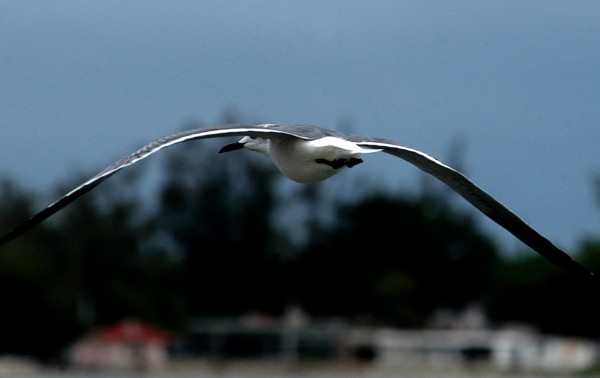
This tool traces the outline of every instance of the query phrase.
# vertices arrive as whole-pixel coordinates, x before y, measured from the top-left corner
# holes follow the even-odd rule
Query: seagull
[[[116,162],[70,191],[24,222],[0,237],[0,246],[4,245],[31,229],[98,185],[117,172],[167,147],[184,142],[195,140],[224,137],[242,136],[241,140],[221,147],[219,154],[242,149],[246,149],[266,155],[285,176],[299,183],[315,183],[320,182],[347,168],[351,168],[363,162],[361,155],[379,152],[384,152],[404,160],[441,181],[488,217],[556,266],[580,277],[598,279],[595,274],[581,265],[530,226],[514,213],[472,182],[468,177],[433,157],[416,149],[406,147],[387,139],[376,137],[364,137],[332,130],[312,125],[291,125],[269,124],[253,125],[231,124],[184,131],[166,136],[154,141]]]

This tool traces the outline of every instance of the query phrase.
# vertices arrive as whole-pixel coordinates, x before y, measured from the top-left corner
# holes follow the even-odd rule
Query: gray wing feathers
[[[443,182],[491,219],[510,232],[516,237],[542,256],[565,270],[578,275],[586,276],[592,278],[594,274],[573,260],[569,256],[532,228],[519,217],[459,172],[428,155],[417,150],[404,147],[383,139],[371,138],[370,140],[357,143],[364,147],[381,148],[388,153],[406,160],[422,170]]]
[[[137,162],[162,149],[172,145],[190,140],[228,136],[269,133],[269,130],[248,125],[223,125],[215,127],[190,130],[166,136],[150,143],[139,149],[135,152],[121,159],[86,181],[63,196],[15,228],[0,237],[0,246],[5,244],[26,232],[32,228],[57,212],[101,183],[108,178],[122,169]]]

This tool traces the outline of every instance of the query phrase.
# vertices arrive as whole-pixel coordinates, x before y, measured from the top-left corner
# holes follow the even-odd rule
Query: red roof
[[[97,329],[91,336],[93,338],[103,342],[139,342],[141,343],[156,342],[163,344],[167,344],[171,341],[171,337],[166,331],[136,320],[125,320],[118,323]]]

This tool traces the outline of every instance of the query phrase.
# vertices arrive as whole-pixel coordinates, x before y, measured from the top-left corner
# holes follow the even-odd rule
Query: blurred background
[[[364,163],[317,185],[298,185],[281,176],[266,158],[243,152],[217,155],[218,148],[230,140],[210,140],[177,145],[118,174],[42,225],[0,250],[0,356],[23,356],[48,366],[98,367],[103,364],[80,356],[102,354],[85,343],[124,341],[128,354],[132,345],[159,344],[158,360],[273,360],[297,367],[298,361],[335,361],[351,368],[378,367],[402,370],[414,357],[468,367],[473,360],[495,368],[550,368],[566,344],[583,351],[557,368],[593,370],[598,360],[597,292],[551,265],[473,209],[452,192],[407,163],[384,154],[367,156]],[[595,2],[425,1],[345,1],[151,2],[0,1],[0,232],[7,231],[104,167],[156,138],[185,129],[223,123],[290,123],[313,124],[363,135],[385,137],[436,156],[461,171],[589,269],[600,271],[600,170],[596,143],[600,138],[600,44],[600,4]]]

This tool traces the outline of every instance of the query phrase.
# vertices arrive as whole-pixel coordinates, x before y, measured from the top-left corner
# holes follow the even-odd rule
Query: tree
[[[0,311],[0,353],[20,353],[31,354],[44,358],[49,358],[79,331],[74,311],[74,299],[68,276],[63,273],[70,268],[62,264],[67,261],[65,253],[54,254],[52,250],[55,246],[56,236],[53,228],[48,224],[43,224],[3,248],[0,254],[0,298],[2,298],[2,311]],[[3,200],[0,206],[0,222],[3,232],[10,229],[31,215],[35,206],[37,194],[26,191],[5,178],[0,185],[0,194]]]
[[[432,204],[433,198],[424,198],[416,201],[384,194],[376,194],[355,202],[342,204],[337,212],[338,223],[322,226],[319,232],[314,234],[297,270],[295,291],[299,301],[312,313],[329,314],[339,313],[354,317],[364,317],[402,326],[420,326],[432,310],[438,307],[460,307],[473,301],[485,298],[490,273],[498,259],[493,245],[478,229],[470,217],[453,210],[444,204]]]
[[[283,277],[282,257],[289,245],[272,224],[272,214],[277,205],[276,186],[279,176],[268,160],[242,152],[226,155],[216,155],[218,148],[216,144],[204,141],[200,143],[188,143],[168,156],[165,181],[160,191],[160,207],[157,217],[168,242],[181,258],[184,269],[185,291],[190,313],[194,315],[231,315],[253,310],[277,312],[281,310],[285,287],[276,283]]]
[[[488,302],[489,313],[494,321],[502,323],[508,322],[535,325],[540,331],[553,334],[576,335],[587,337],[600,337],[600,330],[597,325],[597,321],[600,316],[600,312],[596,304],[597,286],[592,282],[578,278],[557,269],[538,256],[529,256],[504,261],[499,265],[495,275],[496,279],[491,289],[493,301]],[[585,264],[593,269],[594,264]],[[527,256],[526,250],[521,256]]]
[[[554,334],[577,335],[588,337],[600,337],[600,329],[597,325],[600,314],[596,301],[598,285],[591,281],[578,279],[557,269],[539,256],[532,255],[525,250],[518,258],[502,260],[496,270],[495,279],[491,288],[494,300],[488,303],[489,313],[497,321],[521,322],[538,326],[541,331]],[[600,242],[597,237],[587,237],[581,243],[575,255],[591,271],[600,272]],[[596,176],[593,184],[600,200],[600,176]]]
[[[109,180],[96,190],[79,199],[76,204],[65,209],[58,218],[60,231],[59,250],[50,251],[54,254],[67,253],[71,256],[68,265],[72,271],[73,287],[78,287],[79,305],[85,311],[79,315],[85,326],[109,323],[128,317],[136,317],[167,326],[181,326],[185,319],[183,300],[179,293],[179,262],[159,245],[156,223],[149,211],[142,206],[143,197],[148,194],[139,192],[139,183],[142,176],[137,171],[126,172]]]

